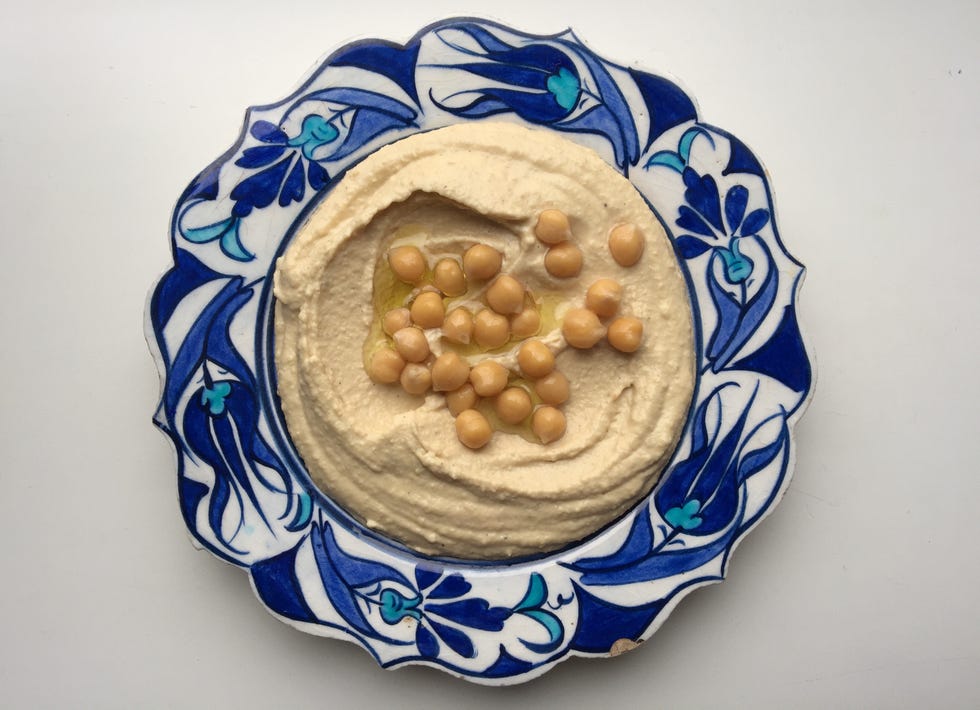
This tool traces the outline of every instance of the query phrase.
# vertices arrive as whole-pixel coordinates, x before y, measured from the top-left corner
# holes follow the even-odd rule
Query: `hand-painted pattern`
[[[692,100],[668,79],[604,61],[569,33],[535,37],[484,21],[454,20],[432,25],[403,46],[377,41],[356,43],[332,54],[290,98],[252,111],[237,144],[193,181],[176,206],[172,231],[174,266],[157,284],[147,312],[147,334],[163,375],[163,391],[155,421],[174,441],[179,456],[178,487],[182,512],[195,540],[215,554],[248,570],[262,602],[281,617],[316,634],[353,637],[385,667],[424,662],[480,682],[515,682],[532,677],[570,655],[605,654],[617,640],[648,637],[675,598],[699,585],[722,578],[733,545],[770,509],[787,484],[792,460],[790,428],[804,408],[811,387],[809,362],[795,318],[795,298],[802,267],[787,254],[777,237],[766,174],[738,139],[699,122]],[[270,275],[294,219],[351,164],[386,142],[451,123],[496,117],[550,129],[594,147],[631,179],[663,219],[690,277],[695,324],[701,337],[699,385],[682,441],[659,487],[624,520],[580,545],[547,559],[503,566],[455,564],[410,553],[364,529],[312,489],[277,413],[269,352]]]

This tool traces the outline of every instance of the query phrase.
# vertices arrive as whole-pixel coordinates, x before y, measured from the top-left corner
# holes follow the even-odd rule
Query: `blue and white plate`
[[[686,592],[723,578],[730,554],[741,538],[771,510],[788,485],[794,454],[791,432],[811,393],[812,373],[795,310],[803,269],[778,238],[766,171],[741,141],[701,121],[693,99],[668,78],[605,61],[570,32],[537,37],[482,20],[453,19],[426,28],[404,45],[374,40],[356,42],[329,55],[286,100],[249,109],[243,131],[231,148],[194,178],[177,202],[170,229],[174,263],[156,285],[146,312],[146,332],[162,377],[162,396],[154,420],[176,445],[180,508],[198,545],[247,571],[257,596],[273,614],[303,631],[356,641],[386,668],[421,662],[483,684],[515,683],[535,677],[569,656],[605,656],[651,636]],[[665,224],[688,277],[697,337],[699,372],[696,394],[682,439],[660,484],[623,519],[583,543],[547,557],[512,564],[471,564],[425,557],[366,530],[314,488],[290,440],[278,408],[274,382],[271,274],[291,234],[349,167],[385,144],[451,123],[506,119],[550,130],[594,149],[633,182]]]

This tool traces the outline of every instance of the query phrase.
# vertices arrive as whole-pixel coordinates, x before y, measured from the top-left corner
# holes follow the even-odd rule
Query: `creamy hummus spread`
[[[621,516],[652,489],[679,440],[693,392],[695,368],[691,308],[684,279],[662,226],[632,185],[591,150],[549,133],[497,122],[475,122],[418,134],[381,149],[350,171],[298,231],[275,271],[275,330],[278,389],[289,434],[318,488],[363,524],[422,553],[466,559],[503,559],[555,550],[586,537]],[[489,246],[502,256],[500,271],[511,279],[498,288],[510,311],[521,310],[503,286],[524,289],[524,308],[536,310],[540,324],[532,337],[523,332],[492,348],[449,340],[440,328],[414,326],[426,339],[403,338],[396,344],[429,349],[413,367],[411,382],[387,384],[369,375],[375,353],[395,348],[385,329],[385,313],[412,307],[421,294],[438,309],[491,313],[487,290],[494,283],[471,278],[463,294],[437,292],[429,275],[406,285],[392,276],[394,249],[413,246],[423,255],[428,275],[439,260],[459,260],[474,245]],[[570,396],[543,419],[559,420],[563,430],[538,435],[537,421],[505,425],[495,420],[489,399],[455,418],[445,393],[426,388],[435,357],[453,351],[471,368],[489,360],[505,367],[511,389],[526,389],[536,410],[544,407],[518,359],[521,345],[531,338],[554,354],[553,367],[568,379]],[[594,346],[562,327],[582,321],[587,291],[600,323]],[[544,238],[538,225],[543,213],[566,215],[571,237]],[[464,444],[460,418],[490,422],[493,438]],[[621,286],[621,305],[601,300],[610,280]],[[580,252],[581,264],[562,251],[571,244]],[[608,313],[618,309],[623,326]]]

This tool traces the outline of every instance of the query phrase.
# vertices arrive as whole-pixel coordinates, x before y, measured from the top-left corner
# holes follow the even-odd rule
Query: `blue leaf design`
[[[466,634],[459,630],[445,625],[429,619],[428,622],[439,637],[454,651],[458,654],[466,658],[473,658],[475,655],[475,649],[472,642]]]
[[[405,48],[392,46],[381,42],[364,43],[342,50],[330,59],[331,66],[353,66],[385,76],[391,79],[417,103],[419,99],[415,83],[415,72],[417,59],[421,43],[415,42]]]
[[[731,234],[735,234],[742,222],[747,204],[749,193],[748,189],[741,185],[736,185],[729,189],[725,199],[725,209],[726,217],[729,228]]]
[[[557,649],[561,644],[564,638],[564,630],[558,617],[548,611],[540,609],[531,609],[521,613],[537,622],[543,626],[549,634],[549,638],[548,642],[542,643],[535,643],[520,639],[522,644],[531,651],[538,653],[550,653]]]
[[[236,218],[232,223],[230,229],[222,234],[219,243],[221,249],[224,254],[237,261],[246,262],[255,258],[253,254],[246,249],[242,243],[239,233],[240,220]]]
[[[625,568],[587,572],[581,578],[581,582],[586,585],[593,586],[619,585],[656,580],[691,571],[703,565],[725,551],[734,535],[736,529],[734,526],[729,533],[724,535],[704,546],[668,552],[660,552]]]
[[[286,529],[291,532],[296,532],[306,527],[312,518],[312,500],[311,496],[304,492],[297,495],[297,504],[293,519],[286,525]]]
[[[233,218],[227,218],[216,223],[198,228],[182,229],[181,232],[183,237],[189,241],[196,244],[201,244],[210,242],[220,238],[231,229],[236,220]]]
[[[235,161],[235,165],[245,168],[250,169],[261,167],[267,165],[276,160],[283,154],[286,149],[285,145],[267,145],[263,146],[258,146],[245,149],[241,157]]]
[[[397,570],[387,565],[370,560],[363,559],[347,553],[340,548],[329,524],[324,523],[318,526],[314,525],[314,532],[319,531],[332,565],[345,583],[351,587],[357,588],[370,586],[385,581],[398,583],[411,589],[411,583]]]
[[[636,606],[620,606],[599,598],[573,582],[573,588],[578,601],[578,619],[570,645],[571,649],[591,653],[608,653],[614,642],[622,638],[638,639],[670,599],[664,599]]]
[[[292,548],[271,558],[259,561],[252,565],[249,570],[257,594],[267,606],[279,615],[302,621],[312,622],[316,619],[306,602],[298,579],[295,572],[296,555],[302,545],[298,544]]]
[[[643,167],[648,170],[653,167],[658,166],[663,166],[668,167],[681,174],[687,164],[682,160],[678,154],[671,151],[659,151],[650,157]]]
[[[352,87],[333,87],[316,91],[302,97],[294,106],[311,101],[321,101],[335,103],[356,108],[367,108],[401,118],[405,123],[410,123],[417,115],[415,110],[397,100],[383,94],[363,89]]]
[[[311,188],[315,191],[321,191],[329,182],[329,173],[317,163],[312,160],[308,165],[308,178]]]
[[[303,198],[305,193],[305,183],[303,165],[302,161],[297,160],[285,181],[278,202],[280,206],[285,207],[289,205],[292,201],[300,202]]]
[[[724,230],[721,220],[720,201],[717,185],[712,175],[701,176],[688,166],[683,173],[683,179],[686,186],[685,195],[686,201],[716,229],[720,232]]]
[[[442,573],[438,571],[417,567],[415,571],[415,576],[417,588],[418,590],[423,591],[427,589],[432,585],[440,578]]]
[[[744,236],[756,235],[769,221],[770,215],[768,210],[759,208],[753,211],[747,216],[741,226],[741,235]]]
[[[513,48],[478,24],[466,22],[447,24],[444,30],[436,31],[436,35],[448,46],[468,54],[474,53],[449,40],[449,33],[445,32],[446,29],[458,30],[465,33],[474,39],[485,50],[490,53],[506,51]]]
[[[434,658],[438,656],[439,650],[438,642],[434,635],[420,622],[416,629],[416,641],[420,656],[430,658]]]
[[[736,331],[741,313],[741,306],[734,297],[718,283],[713,270],[709,263],[707,280],[710,294],[718,316],[718,322],[714,332],[709,340],[706,355],[710,361],[717,361],[726,345],[730,342]]]
[[[733,364],[732,369],[752,371],[774,378],[796,392],[804,392],[809,388],[811,372],[793,306],[786,306],[779,324],[770,339],[758,350]]]
[[[151,319],[157,332],[161,332],[182,300],[193,291],[201,286],[224,276],[204,264],[188,251],[178,248],[174,252],[174,267],[160,280],[151,302]],[[169,360],[165,342],[161,336],[157,342],[168,365]]]
[[[180,203],[188,202],[194,200],[202,200],[211,201],[217,198],[219,191],[219,178],[221,165],[220,161],[212,164],[198,175],[195,178],[185,191],[180,200]]]
[[[518,612],[539,607],[546,601],[547,595],[547,587],[540,573],[535,572],[530,575],[528,587],[521,601],[514,607],[514,611]]]
[[[644,508],[637,513],[628,535],[621,546],[613,553],[608,555],[581,559],[567,565],[570,568],[579,571],[587,570],[604,569],[629,565],[648,554],[653,546],[653,537],[652,526],[648,508]]]
[[[680,256],[686,259],[690,259],[695,258],[703,254],[711,248],[711,245],[702,240],[692,236],[686,235],[682,235],[675,241],[675,249]]]
[[[696,212],[685,205],[679,206],[679,216],[675,223],[683,229],[689,230],[703,236],[717,238],[714,232],[708,224]]]
[[[779,433],[775,440],[769,444],[744,455],[739,463],[737,476],[740,483],[767,467],[776,457],[786,444],[789,434],[784,415],[782,415],[782,425]]]
[[[658,136],[675,126],[696,119],[696,111],[692,101],[678,86],[664,78],[634,69],[627,70],[636,84],[645,103],[650,117],[650,128],[644,151],[648,150]]]
[[[374,138],[388,131],[407,127],[412,121],[386,112],[363,108],[356,112],[352,120],[351,127],[340,148],[330,155],[329,160],[339,160],[346,157],[355,151],[361,148]]]
[[[470,584],[461,574],[453,574],[444,578],[427,596],[430,599],[443,599],[460,597],[468,593],[472,589]]]
[[[766,179],[765,172],[761,165],[745,144],[730,134],[718,131],[727,138],[730,148],[730,157],[729,162],[722,174],[727,175],[737,173],[747,173],[759,176],[765,180]]]
[[[701,127],[695,126],[685,131],[678,143],[678,152],[685,164],[689,161],[691,149],[696,138],[703,135],[709,142],[713,149],[715,145],[714,140],[710,133]]]
[[[498,631],[502,629],[506,620],[511,616],[512,611],[504,607],[491,607],[486,600],[473,598],[440,604],[426,603],[425,608],[426,613],[437,615],[464,626],[489,631]]]
[[[233,215],[240,217],[246,216],[255,208],[262,208],[268,206],[274,201],[287,174],[290,164],[295,156],[292,152],[283,159],[277,163],[245,179],[233,188],[230,197],[237,202],[233,210]]]
[[[257,139],[265,143],[280,144],[285,144],[288,140],[288,136],[276,125],[264,120],[259,120],[254,123],[250,130],[251,135]]]

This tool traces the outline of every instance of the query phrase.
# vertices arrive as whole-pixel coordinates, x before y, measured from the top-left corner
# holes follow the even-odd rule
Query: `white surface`
[[[281,3],[227,3],[6,3],[0,28],[0,333],[0,451],[0,706],[167,707],[494,707],[502,702],[561,707],[816,707],[977,707],[980,703],[980,513],[980,413],[977,202],[980,197],[980,7],[975,2],[855,3],[601,2],[538,7],[529,2]],[[571,661],[526,686],[489,690],[422,668],[382,673],[360,649],[294,632],[262,611],[241,573],[190,547],[178,510],[171,445],[149,425],[158,385],[141,333],[145,291],[168,263],[167,226],[173,203],[190,178],[234,141],[246,106],[279,98],[327,50],[365,35],[402,41],[435,18],[464,14],[487,15],[528,31],[553,32],[570,25],[603,56],[674,74],[698,97],[704,119],[741,137],[759,154],[773,175],[779,227],[792,252],[809,266],[800,313],[817,357],[817,394],[799,429],[797,472],[783,504],[739,549],[726,583],[693,594],[643,648],[612,661]]]

